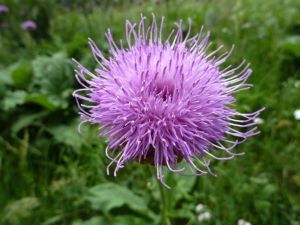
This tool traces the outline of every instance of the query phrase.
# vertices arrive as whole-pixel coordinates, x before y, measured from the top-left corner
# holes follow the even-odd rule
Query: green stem
[[[162,225],[165,225],[167,221],[167,199],[166,192],[165,188],[160,180],[156,178],[158,185],[161,197],[162,203],[162,219],[161,221]]]
[[[161,198],[162,202],[161,207],[161,225],[169,225],[170,223],[170,221],[168,217],[167,216],[168,202],[166,192],[166,188],[158,178],[157,180],[156,171],[156,170],[154,166],[150,165],[151,169],[151,171],[156,180],[158,185]]]

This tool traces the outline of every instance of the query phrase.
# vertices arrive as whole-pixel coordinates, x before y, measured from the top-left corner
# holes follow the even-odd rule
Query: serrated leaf
[[[27,94],[25,91],[21,90],[19,90],[12,92],[10,91],[6,92],[6,96],[4,97],[3,104],[3,109],[6,111],[11,109],[17,106],[18,105],[24,104],[25,100],[25,98]]]
[[[84,198],[91,203],[91,205],[94,210],[100,210],[108,213],[111,209],[117,208],[123,206],[127,206],[134,211],[144,215],[147,215],[148,208],[144,199],[134,194],[132,191],[125,187],[120,186],[114,183],[107,183],[103,184],[97,185],[89,189],[89,195],[86,195]]]
[[[34,80],[32,88],[39,87],[38,91],[40,91],[44,94],[50,94],[48,93],[58,94],[69,88],[72,88],[75,82],[74,70],[75,66],[70,59],[67,58],[65,52],[58,52],[51,57],[41,56],[38,57],[32,62],[34,74],[35,79]]]

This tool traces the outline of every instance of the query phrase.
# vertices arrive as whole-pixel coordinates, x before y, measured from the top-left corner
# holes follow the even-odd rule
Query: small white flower
[[[296,120],[300,120],[300,109],[298,109],[294,111],[294,116]]]
[[[199,204],[195,207],[195,211],[198,213],[200,212],[204,209],[204,205],[203,204]]]
[[[242,219],[239,219],[238,221],[238,225],[253,225],[251,223],[246,221]]]
[[[244,225],[246,221],[242,219],[239,219],[237,224],[240,225]]]
[[[298,81],[295,81],[294,85],[296,88],[300,88],[300,80],[296,80]]]
[[[211,216],[212,215],[208,212],[204,212],[206,213],[201,213],[198,217],[198,221],[201,222],[204,220],[210,220]]]
[[[208,212],[203,213],[205,214],[205,217],[207,220],[211,219],[211,214]]]
[[[258,117],[259,118],[255,118],[253,121],[257,124],[263,124],[264,122],[264,120],[263,119]]]

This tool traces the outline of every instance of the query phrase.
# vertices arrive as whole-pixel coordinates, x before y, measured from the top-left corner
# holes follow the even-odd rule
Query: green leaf
[[[180,209],[176,209],[171,211],[170,213],[169,211],[169,216],[173,218],[190,218],[194,217],[194,213],[190,210],[181,208]]]
[[[26,96],[26,102],[29,102],[37,104],[42,106],[47,109],[51,111],[55,110],[59,108],[64,104],[64,100],[59,98],[59,97],[54,95],[38,94],[32,94]]]
[[[253,183],[260,185],[266,185],[268,183],[268,179],[264,177],[250,177],[249,180]]]
[[[74,150],[77,151],[81,148],[82,144],[85,143],[88,134],[89,134],[87,126],[82,126],[81,129],[82,134],[78,132],[78,125],[82,122],[79,118],[74,120],[70,123],[66,125],[62,125],[50,126],[50,130],[56,140],[60,142],[68,145],[73,147]]]
[[[13,80],[15,84],[19,85],[28,84],[30,82],[32,75],[32,71],[31,67],[25,66],[20,66],[13,71],[11,75]]]
[[[18,105],[24,104],[25,100],[25,98],[27,94],[25,91],[21,90],[18,90],[13,92],[9,91],[6,92],[6,95],[3,101],[3,108],[6,112],[7,111],[17,106]]]
[[[57,222],[62,220],[63,217],[60,215],[56,216],[54,216],[50,218],[44,222],[41,223],[41,225],[49,225],[57,223]]]
[[[255,207],[258,211],[266,209],[271,207],[272,205],[269,201],[265,200],[255,200],[254,203]]]
[[[21,60],[11,65],[6,69],[0,71],[0,85],[5,84],[10,84],[10,85],[14,84],[14,79],[13,81],[12,75],[13,71],[14,71],[21,67],[27,67],[28,69],[28,66],[26,66],[30,64],[30,62],[26,60]]]
[[[49,112],[47,111],[42,111],[42,112],[31,114],[26,115],[22,115],[12,126],[11,128],[13,133],[17,133],[22,129],[25,127],[29,126],[34,121],[37,119],[41,118],[49,114]]]
[[[195,176],[188,177],[182,176],[176,173],[172,172],[168,170],[164,170],[164,181],[167,185],[171,187],[171,189],[164,188],[168,201],[168,210],[172,210],[175,206],[178,201],[182,199],[188,199],[192,197],[189,194],[196,181],[197,177]],[[160,196],[159,187],[155,186],[157,187],[153,190],[153,195],[155,199],[160,200]],[[188,164],[184,161],[180,163],[178,168],[184,168],[182,167],[188,168]],[[153,181],[154,185],[157,181]],[[156,177],[153,179],[157,179]],[[188,171],[188,169],[185,170]]]
[[[13,81],[11,77],[11,71],[8,69],[3,69],[5,70],[1,70],[0,73],[0,85],[2,86],[4,84],[13,84]]]
[[[144,218],[138,217],[134,215],[119,215],[121,216],[116,216],[113,224],[116,225],[141,225],[145,224],[150,225],[155,223],[151,223],[151,221],[147,220]]]
[[[106,212],[110,211],[112,209],[123,206],[127,206],[134,211],[144,215],[147,215],[148,208],[144,199],[134,194],[132,191],[125,187],[120,186],[114,183],[106,183],[104,184],[97,185],[89,189],[89,195],[85,195],[85,199],[90,202],[93,209],[96,210],[100,210]]]
[[[32,63],[34,74],[34,78],[32,88],[36,88],[44,94],[59,94],[68,88],[72,88],[75,83],[75,78],[74,73],[75,65],[70,59],[66,58],[66,54],[63,52],[58,52],[51,57],[41,56],[37,57]],[[32,91],[37,92],[37,89]]]
[[[107,224],[107,222],[103,217],[97,216],[95,216],[90,219],[85,221],[79,220],[77,220],[73,221],[71,225],[96,225]]]
[[[279,45],[283,47],[286,50],[298,56],[300,56],[300,35],[295,35],[287,37],[284,40],[279,43]]]
[[[84,35],[75,35],[73,38],[72,42],[66,45],[68,57],[71,58],[76,58],[78,60],[80,57],[82,53],[81,53],[84,48],[88,46],[88,37]]]

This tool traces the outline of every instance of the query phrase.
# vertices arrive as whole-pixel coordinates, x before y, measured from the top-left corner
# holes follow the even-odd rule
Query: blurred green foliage
[[[254,224],[300,225],[300,133],[300,121],[295,120],[293,114],[296,109],[300,109],[300,13],[300,2],[293,0],[242,1],[194,0],[162,0],[160,4],[153,0],[145,0],[141,3],[123,0],[56,1],[52,0],[5,0],[0,3],[9,7],[9,13],[0,14],[0,24],[9,24],[0,28],[0,139],[0,224],[7,225],[32,224],[53,225],[60,224],[83,225],[110,224],[118,225],[141,224],[158,224],[161,211],[161,201],[156,180],[149,167],[131,162],[115,177],[106,175],[106,166],[110,163],[105,154],[105,138],[98,138],[98,126],[82,125],[80,134],[76,128],[80,122],[77,106],[72,96],[73,90],[79,88],[74,75],[75,64],[70,59],[75,58],[91,71],[97,67],[87,42],[88,37],[92,38],[104,54],[108,56],[109,46],[105,38],[105,32],[110,28],[116,41],[125,38],[125,20],[139,22],[140,12],[150,18],[153,11],[158,18],[165,16],[164,34],[167,38],[170,31],[175,28],[173,22],[183,19],[184,33],[188,28],[187,18],[191,18],[193,23],[192,35],[198,33],[202,25],[211,32],[212,49],[222,44],[226,52],[235,43],[235,49],[226,64],[236,66],[245,58],[255,73],[247,80],[255,86],[248,91],[236,94],[238,111],[251,112],[265,106],[266,110],[260,115],[265,123],[259,125],[260,135],[251,138],[235,150],[247,153],[230,161],[212,162],[211,170],[219,176],[184,177],[165,171],[166,181],[173,189],[166,191],[168,199],[168,216],[172,225],[198,224],[195,206],[200,203],[205,205],[204,211],[211,212],[211,219],[200,224],[235,224],[242,218]],[[21,24],[25,19],[37,22],[37,29],[32,31],[22,31]]]

